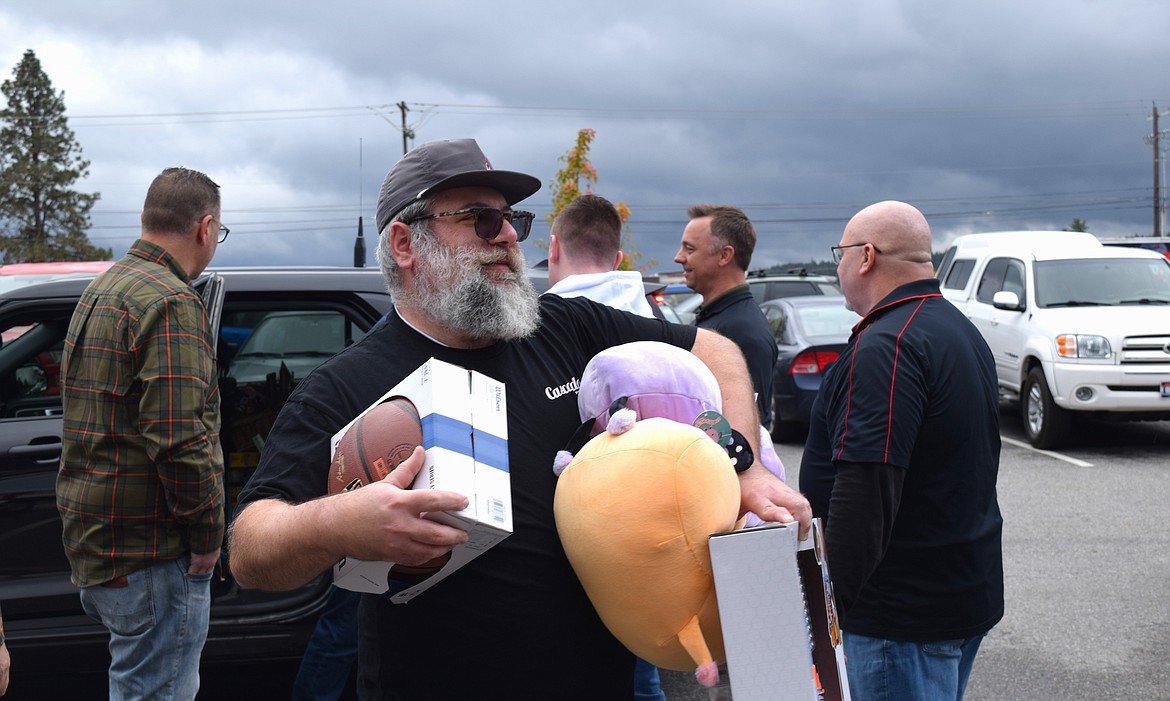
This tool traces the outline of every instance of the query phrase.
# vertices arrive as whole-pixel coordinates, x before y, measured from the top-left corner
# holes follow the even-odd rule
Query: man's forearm
[[[241,585],[252,588],[281,591],[302,586],[334,565],[343,556],[339,550],[333,550],[321,536],[323,511],[326,507],[325,500],[316,500],[295,506],[275,499],[267,499],[252,503],[237,516],[232,527],[229,546],[231,570]]]
[[[755,454],[759,455],[759,419],[752,382],[742,352],[734,342],[714,332],[704,329],[699,329],[691,352],[704,362],[718,381],[722,397],[722,412],[732,426],[744,436]]]
[[[865,584],[884,556],[889,543],[899,504],[906,470],[889,464],[836,462],[836,475],[827,518],[825,524],[826,538],[835,593],[843,615],[847,616],[848,611],[858,598]]]

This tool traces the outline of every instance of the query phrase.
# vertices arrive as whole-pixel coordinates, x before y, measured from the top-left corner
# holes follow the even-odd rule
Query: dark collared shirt
[[[696,313],[695,326],[715,331],[735,342],[740,348],[745,358],[756,395],[757,405],[761,424],[770,428],[772,421],[774,370],[778,355],[776,341],[770,325],[751,293],[749,285],[745,283],[729,290],[711,300],[706,300]]]
[[[63,541],[77,587],[98,585],[160,561],[173,560],[186,553],[209,553],[220,547],[224,536],[223,458],[219,440],[220,406],[210,329],[202,300],[179,265],[163,248],[139,238],[121,261],[93,281],[82,295],[68,329],[62,361],[63,436],[61,465],[57,481],[57,504],[63,523]]]

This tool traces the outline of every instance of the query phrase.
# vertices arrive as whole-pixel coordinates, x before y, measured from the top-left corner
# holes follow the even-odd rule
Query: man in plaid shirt
[[[122,260],[89,284],[72,317],[62,358],[63,446],[56,492],[65,549],[84,610],[111,630],[110,699],[194,699],[199,684],[198,665],[208,630],[211,580],[224,535],[223,457],[219,441],[220,411],[212,333],[203,302],[189,282],[207,267],[227,230],[222,226],[219,187],[204,174],[185,168],[169,168],[152,181],[144,203],[141,234]]]

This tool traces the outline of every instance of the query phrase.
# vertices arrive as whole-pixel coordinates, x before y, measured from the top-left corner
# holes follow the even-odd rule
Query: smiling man
[[[685,228],[674,261],[682,265],[687,285],[703,296],[703,305],[696,311],[695,323],[697,327],[715,331],[735,342],[744,355],[751,377],[762,425],[770,429],[772,420],[773,372],[778,355],[775,338],[746,281],[746,275],[756,243],[756,233],[751,222],[741,209],[723,205],[694,205],[687,210],[691,219]]]
[[[408,489],[424,458],[421,448],[383,481],[354,491],[325,497],[330,436],[431,356],[507,382],[508,443],[514,526],[512,535],[405,605],[364,594],[360,612],[359,690],[363,698],[410,699],[631,699],[634,659],[604,628],[564,555],[552,515],[554,457],[580,424],[575,387],[587,362],[603,348],[638,340],[664,341],[693,351],[720,379],[725,415],[754,444],[756,415],[747,370],[731,342],[709,332],[624,313],[582,298],[538,297],[528,281],[518,243],[528,235],[533,217],[511,208],[539,189],[539,180],[525,174],[494,170],[474,140],[429,142],[408,153],[387,175],[378,198],[379,260],[395,303],[395,312],[363,339],[322,365],[298,385],[270,433],[258,469],[243,493],[231,540],[233,571],[245,586],[285,590],[309,582],[344,557],[421,565],[466,540],[465,532],[422,518],[425,512],[464,508],[468,498],[452,492]],[[811,513],[807,501],[759,465],[739,474],[743,507],[771,520],[799,519],[806,527]]]

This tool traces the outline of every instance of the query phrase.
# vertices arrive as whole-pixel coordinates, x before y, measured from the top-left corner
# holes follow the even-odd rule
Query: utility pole
[[[1153,103],[1152,118],[1153,127],[1152,134],[1146,137],[1147,143],[1151,143],[1153,147],[1153,185],[1154,189],[1153,236],[1158,237],[1163,237],[1163,224],[1165,216],[1165,201],[1162,195],[1161,173],[1163,165],[1162,160],[1163,156],[1160,144],[1160,137],[1166,134],[1159,127],[1159,113],[1155,103]]]
[[[400,101],[397,105],[401,113],[401,127],[403,142],[403,154],[405,155],[408,151],[408,138],[413,139],[415,135],[412,129],[407,126],[406,119],[406,113],[409,109],[404,101]]]

